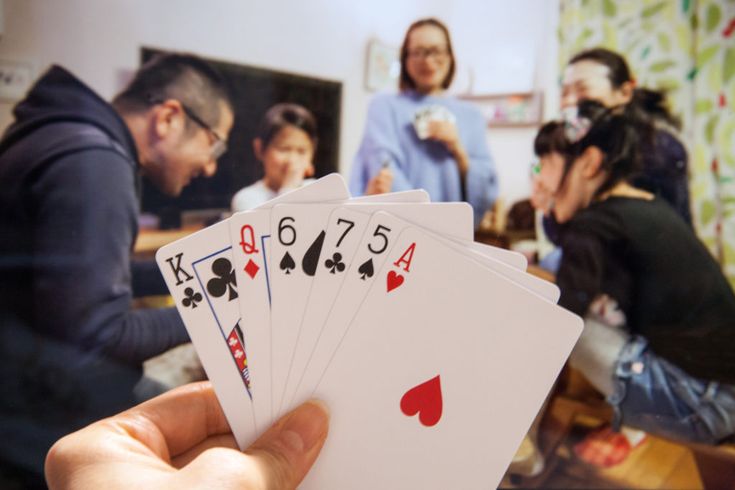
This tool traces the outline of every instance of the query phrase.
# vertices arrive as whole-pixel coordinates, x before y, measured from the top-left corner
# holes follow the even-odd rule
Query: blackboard
[[[290,73],[221,61],[203,57],[218,69],[227,81],[235,103],[235,121],[229,137],[227,153],[220,158],[217,172],[212,178],[196,178],[176,199],[161,194],[151,183],[144,179],[142,190],[142,211],[158,215],[161,219],[161,228],[175,227],[179,225],[181,212],[189,210],[229,209],[231,199],[235,192],[263,177],[262,165],[256,160],[252,150],[252,142],[262,117],[272,105],[282,102],[298,103],[309,109],[317,119],[319,140],[314,160],[315,176],[320,177],[338,170],[342,83]],[[143,47],[141,51],[141,64],[157,54],[166,52],[158,49]]]

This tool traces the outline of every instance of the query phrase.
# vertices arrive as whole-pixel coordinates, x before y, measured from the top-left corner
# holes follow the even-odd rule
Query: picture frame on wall
[[[503,94],[473,95],[463,95],[459,97],[473,104],[481,111],[489,127],[532,127],[539,126],[543,120],[543,92],[530,92]]]
[[[400,49],[376,39],[373,39],[368,42],[366,59],[365,80],[365,85],[368,90],[373,91],[378,91],[397,90],[400,73]]]

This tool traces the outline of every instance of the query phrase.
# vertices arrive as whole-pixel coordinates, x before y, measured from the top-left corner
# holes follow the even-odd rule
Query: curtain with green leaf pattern
[[[560,0],[561,11],[558,37],[560,42],[560,66],[564,66],[569,58],[580,50],[601,45],[625,55],[636,77],[638,85],[668,90],[672,110],[682,118],[684,125],[682,137],[689,151],[692,209],[698,234],[722,265],[731,282],[735,285],[735,0]]]

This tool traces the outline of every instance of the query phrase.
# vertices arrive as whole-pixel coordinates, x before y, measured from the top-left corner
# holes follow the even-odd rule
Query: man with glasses
[[[176,309],[131,309],[133,282],[130,252],[136,240],[139,209],[139,175],[149,179],[164,193],[176,197],[193,178],[213,176],[233,122],[232,103],[220,75],[202,60],[189,55],[169,54],[153,60],[138,71],[127,88],[109,104],[62,67],[55,66],[43,75],[14,109],[15,119],[0,142],[0,359],[0,487],[3,473],[23,474],[26,486],[42,485],[43,456],[56,439],[95,420],[117,412],[159,392],[161,387],[141,378],[143,361],[189,340]]]

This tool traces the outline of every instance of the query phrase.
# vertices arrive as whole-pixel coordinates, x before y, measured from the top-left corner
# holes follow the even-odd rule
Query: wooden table
[[[137,238],[133,251],[135,258],[149,258],[153,257],[159,248],[167,244],[189,235],[201,229],[201,226],[167,230],[141,230]]]

